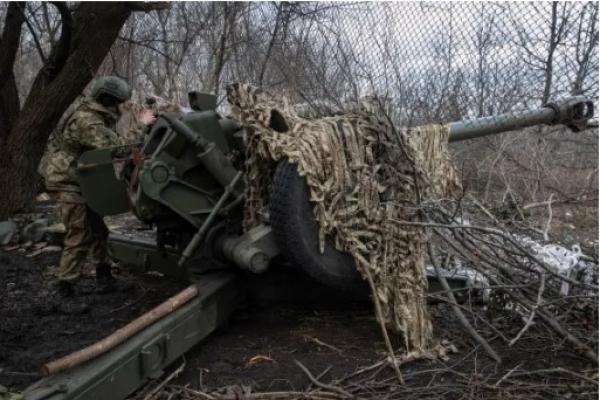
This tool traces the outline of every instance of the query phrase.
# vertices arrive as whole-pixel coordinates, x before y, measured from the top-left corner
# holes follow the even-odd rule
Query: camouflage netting
[[[359,104],[352,112],[316,119],[305,119],[298,116],[284,99],[277,101],[255,87],[235,83],[227,88],[228,100],[232,107],[232,116],[246,128],[247,159],[246,164],[246,207],[245,224],[247,228],[257,223],[268,202],[271,177],[278,160],[286,157],[297,165],[299,173],[306,178],[314,205],[314,214],[320,225],[320,243],[323,250],[325,237],[331,238],[337,249],[351,254],[361,274],[373,283],[376,298],[381,306],[381,317],[388,329],[404,335],[406,350],[424,351],[432,346],[432,329],[425,298],[427,287],[424,264],[424,242],[426,238],[423,229],[401,227],[393,220],[416,221],[421,219],[419,204],[424,200],[433,200],[454,194],[461,188],[447,151],[448,130],[446,126],[434,125],[409,129],[396,129],[377,105],[377,99]]]

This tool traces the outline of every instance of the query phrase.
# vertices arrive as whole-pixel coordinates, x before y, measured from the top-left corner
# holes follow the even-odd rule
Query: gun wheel
[[[325,248],[323,253],[319,252],[318,229],[318,224],[314,216],[310,198],[310,191],[305,179],[299,175],[296,165],[291,163],[287,159],[280,161],[274,174],[270,198],[270,221],[277,243],[283,254],[286,258],[317,281],[334,288],[345,290],[361,290],[368,287],[357,270],[353,259],[349,254],[338,251],[330,240],[326,240]]]

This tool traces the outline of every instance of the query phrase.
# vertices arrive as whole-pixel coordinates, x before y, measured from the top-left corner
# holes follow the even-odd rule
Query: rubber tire
[[[353,259],[349,254],[338,251],[330,240],[326,239],[324,253],[319,252],[318,224],[314,216],[310,196],[309,188],[304,178],[299,175],[295,164],[289,163],[286,158],[278,164],[274,174],[270,199],[270,223],[275,235],[275,239],[283,255],[290,261],[317,281],[334,288],[344,290],[363,290],[368,287],[357,270]]]

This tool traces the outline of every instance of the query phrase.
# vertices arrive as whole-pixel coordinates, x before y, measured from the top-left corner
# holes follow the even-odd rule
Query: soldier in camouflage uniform
[[[51,196],[56,200],[58,212],[66,229],[63,251],[58,271],[58,292],[66,298],[74,293],[73,284],[80,276],[86,260],[96,266],[96,282],[98,291],[103,292],[115,289],[115,279],[111,273],[106,244],[108,230],[102,217],[89,208],[82,197],[77,177],[76,168],[77,161],[82,153],[89,150],[129,144],[127,138],[138,137],[138,134],[120,135],[116,133],[116,125],[119,118],[119,105],[131,97],[130,87],[123,79],[107,76],[99,79],[94,83],[90,97],[85,99],[67,120],[62,133],[54,144],[54,150],[49,156],[46,171],[46,186]],[[147,123],[152,123],[152,116],[142,115],[141,119]]]

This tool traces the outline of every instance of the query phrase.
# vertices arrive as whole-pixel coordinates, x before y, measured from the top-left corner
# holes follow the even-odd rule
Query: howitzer
[[[340,252],[327,243],[324,253],[318,251],[316,223],[312,214],[307,185],[297,173],[294,165],[281,161],[272,178],[271,204],[262,224],[246,232],[242,231],[243,183],[241,170],[244,162],[243,133],[234,121],[222,117],[215,111],[215,98],[193,92],[189,97],[195,111],[187,114],[162,114],[151,128],[140,150],[116,177],[110,149],[96,150],[84,153],[79,161],[79,173],[82,191],[88,205],[101,215],[113,215],[131,210],[142,221],[156,228],[156,245],[152,248],[118,236],[112,236],[109,245],[112,256],[144,270],[157,269],[170,275],[193,276],[214,270],[227,269],[235,266],[254,273],[261,273],[267,270],[272,259],[280,254],[323,284],[343,289],[352,289],[364,285],[350,256]],[[563,124],[575,131],[584,129],[593,112],[593,102],[583,97],[573,97],[548,104],[540,109],[510,113],[449,124],[449,141],[454,142],[542,124]],[[287,239],[301,237],[301,241]]]
[[[270,290],[280,290],[281,280],[273,282],[271,272],[277,272],[280,263],[271,262],[278,254],[305,273],[310,290],[302,290],[297,275],[292,285],[279,291],[279,298],[292,292],[299,298],[309,298],[319,288],[335,287],[350,293],[366,293],[366,287],[349,255],[339,251],[328,241],[323,252],[319,252],[318,229],[309,200],[309,189],[303,177],[298,174],[295,165],[284,160],[279,163],[272,178],[270,204],[261,224],[247,231],[242,230],[243,192],[242,169],[244,161],[243,133],[233,121],[220,117],[215,110],[215,97],[194,93],[189,97],[194,111],[187,114],[162,114],[149,131],[139,151],[134,151],[125,165],[115,166],[111,148],[85,152],[79,160],[79,174],[82,191],[88,205],[101,215],[112,215],[131,211],[142,221],[156,229],[156,240],[133,239],[113,234],[109,240],[109,250],[114,258],[143,271],[152,270],[194,281],[198,296],[137,334],[116,345],[114,349],[82,364],[43,379],[24,391],[25,400],[64,400],[110,398],[122,399],[152,377],[158,377],[164,368],[213,331],[230,315],[243,288],[264,294]],[[587,99],[577,97],[546,105],[538,110],[450,123],[449,142],[460,141],[540,124],[563,124],[575,130],[583,129],[593,114],[593,103]],[[446,278],[453,287],[466,287],[466,277],[450,275]],[[440,290],[435,279],[430,279],[430,290]],[[322,293],[331,294],[330,288]]]
[[[542,124],[562,124],[577,132],[586,128],[589,119],[593,117],[594,110],[592,101],[582,96],[576,96],[549,103],[540,109],[509,113],[466,121],[449,123],[449,141],[454,142],[486,136]]]

